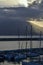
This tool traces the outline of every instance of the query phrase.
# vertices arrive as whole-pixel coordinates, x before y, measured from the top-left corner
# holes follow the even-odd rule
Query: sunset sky
[[[19,4],[26,6],[27,6],[27,0],[0,0],[0,7],[9,7],[17,5],[21,5]]]
[[[39,20],[39,19],[42,20],[43,19],[43,0],[0,0],[0,35],[18,35],[18,32],[17,29],[19,29],[20,30],[20,35],[25,35],[26,33],[25,34],[26,26],[28,26],[28,33],[30,35],[30,30],[29,29],[30,29],[30,25],[34,25],[35,27],[33,27],[34,30],[32,31],[35,32],[35,35],[37,31],[36,31],[36,28],[35,27],[37,27],[39,29],[40,26],[40,30],[37,30],[40,31],[41,30],[43,32],[43,30],[41,29],[41,27],[43,27],[43,23],[40,22],[40,23],[38,22],[39,23],[32,22],[28,20],[32,20],[35,19],[36,21],[37,22],[37,19]],[[31,4],[29,8],[28,4]],[[15,7],[15,8],[10,8],[10,7]],[[33,3],[35,1],[36,1],[34,4]],[[6,7],[6,8],[3,8],[3,7]],[[7,7],[9,7],[8,9]],[[18,7],[17,9],[16,7]],[[38,25],[36,26],[36,25]],[[2,7],[2,8],[1,8]],[[36,32],[35,31],[36,31]],[[33,34],[34,34],[34,33]]]
[[[28,1],[28,2],[26,1],[28,0],[1,0],[0,1],[0,7],[12,7],[16,5],[17,6],[21,6],[19,5],[23,6],[28,7],[28,3],[29,1],[30,4],[31,3],[34,1],[36,0],[30,0],[29,0]],[[40,1],[42,0],[37,0],[36,1]]]

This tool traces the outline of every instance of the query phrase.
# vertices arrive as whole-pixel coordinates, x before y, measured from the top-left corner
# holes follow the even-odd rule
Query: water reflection
[[[3,41],[5,42],[1,41],[0,42],[0,50],[11,50],[18,49],[19,44],[18,41],[10,41],[12,42],[8,41]],[[32,47],[35,48],[39,48],[40,41],[32,41]],[[26,41],[20,41],[20,50],[22,45],[22,49],[23,47],[25,50],[26,46]],[[27,48],[30,48],[30,41],[27,41]],[[43,41],[41,41],[42,43],[41,42],[41,47],[43,47]]]

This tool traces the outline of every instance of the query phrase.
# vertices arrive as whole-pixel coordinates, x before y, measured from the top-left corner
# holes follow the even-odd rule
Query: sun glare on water
[[[43,21],[30,21],[30,23],[39,27],[43,27]]]
[[[32,25],[33,28],[38,34],[41,30],[43,33],[43,20],[40,21],[34,20],[30,21],[26,21],[31,24],[29,25]]]

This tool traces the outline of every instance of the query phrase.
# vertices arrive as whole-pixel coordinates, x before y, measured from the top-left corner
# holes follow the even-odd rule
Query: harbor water
[[[27,44],[27,48],[30,48],[30,45],[31,41],[0,41],[0,50],[12,50],[21,49],[25,49],[26,47],[26,42]],[[39,48],[40,46],[40,41],[32,41],[32,48]],[[5,61],[4,63],[0,63],[2,65],[19,65],[18,63],[14,64],[15,63],[10,63]],[[0,37],[1,38],[10,38],[10,36],[5,37],[7,36],[3,37],[5,36]],[[41,48],[43,48],[43,41],[41,41]],[[11,37],[14,38],[14,36]],[[19,44],[20,42],[20,46]],[[19,64],[21,65],[23,64]]]

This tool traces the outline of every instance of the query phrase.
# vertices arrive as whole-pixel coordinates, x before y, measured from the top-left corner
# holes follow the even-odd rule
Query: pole
[[[27,38],[27,25],[26,27],[26,40]],[[26,50],[27,48],[27,40],[26,42]]]
[[[30,44],[30,48],[32,51],[32,24],[31,26],[31,31],[30,29],[31,37]],[[32,57],[30,57],[30,61],[32,61]],[[30,52],[31,55],[31,51]]]
[[[20,36],[19,31],[19,27],[18,29],[18,49],[20,49],[20,41],[19,40]]]
[[[30,49],[32,49],[32,24],[31,26],[31,32],[30,30],[31,36],[30,45]]]
[[[41,61],[40,53],[41,51],[41,30],[40,32],[40,39],[39,50],[40,48],[39,53],[39,64]]]

